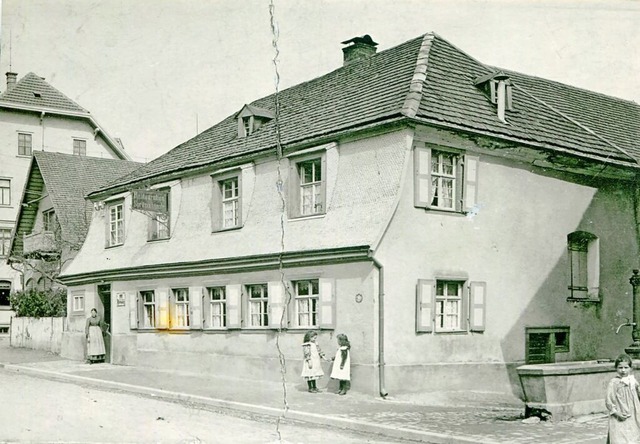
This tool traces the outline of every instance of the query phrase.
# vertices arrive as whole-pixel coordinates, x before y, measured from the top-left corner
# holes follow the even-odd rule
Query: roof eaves
[[[640,165],[626,161],[612,159],[610,155],[605,158],[595,155],[565,148],[565,147],[529,140],[497,133],[487,130],[482,130],[475,128],[434,119],[422,117],[416,117],[411,120],[420,123],[424,123],[435,126],[449,129],[453,129],[469,133],[481,135],[489,137],[502,139],[506,141],[513,142],[533,147],[562,152],[572,156],[582,157],[591,160],[603,163],[607,163],[627,168],[640,169]]]

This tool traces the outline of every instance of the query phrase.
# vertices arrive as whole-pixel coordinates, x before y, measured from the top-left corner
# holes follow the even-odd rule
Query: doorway
[[[97,292],[103,307],[103,320],[106,325],[106,328],[104,333],[105,351],[105,363],[111,363],[111,347],[112,343],[111,330],[111,284],[102,284],[98,286]]]

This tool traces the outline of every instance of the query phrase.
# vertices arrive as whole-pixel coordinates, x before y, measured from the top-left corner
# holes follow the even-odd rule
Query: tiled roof
[[[88,111],[67,97],[49,84],[42,78],[34,73],[30,72],[17,82],[13,88],[0,94],[0,107],[3,102],[13,105],[25,105],[30,107],[34,107],[76,112],[88,114]]]
[[[74,246],[79,246],[85,238],[91,217],[92,204],[84,198],[90,192],[103,186],[116,178],[129,173],[144,164],[124,160],[81,156],[51,152],[33,151],[34,158],[29,174],[30,176],[39,171],[45,185],[61,227],[62,237],[64,242]],[[17,236],[30,233],[33,227],[33,218],[37,205],[21,206],[18,216],[16,227]],[[26,218],[30,223],[22,223],[22,215],[28,211],[32,213],[32,217]],[[16,246],[12,245],[12,250],[22,248],[22,239],[15,239]],[[27,178],[27,190],[31,179]],[[33,199],[33,194],[28,194],[29,199]]]
[[[514,111],[507,111],[507,124],[498,119],[495,107],[474,83],[475,78],[497,70],[476,60],[437,35],[430,33],[374,55],[368,59],[352,63],[320,77],[279,92],[280,113],[279,118],[281,144],[287,145],[405,116],[433,123],[558,150],[602,161],[637,167],[640,156],[640,108],[638,104],[547,80],[504,70],[512,78]],[[274,149],[276,142],[274,119],[246,138],[238,138],[236,122],[233,115],[102,190],[119,189],[130,183],[161,176],[167,173],[195,168],[250,153]],[[264,109],[275,110],[275,94],[249,104]],[[417,75],[426,66],[426,77]]]

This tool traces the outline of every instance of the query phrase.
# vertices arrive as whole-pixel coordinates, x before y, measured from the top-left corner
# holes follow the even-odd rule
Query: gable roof
[[[109,135],[89,112],[45,81],[42,77],[30,72],[23,77],[10,89],[0,94],[0,108],[59,115],[88,120],[92,127],[98,130],[101,136],[111,148],[116,156],[122,159],[130,159],[120,142]]]
[[[640,157],[640,108],[636,103],[539,78],[501,69],[512,78],[514,111],[508,112],[506,124],[498,120],[495,107],[475,84],[476,79],[500,70],[477,61],[436,34],[428,33],[360,61],[354,62],[315,79],[284,90],[278,93],[279,115],[246,138],[238,138],[234,114],[130,174],[99,191],[94,196],[118,192],[138,181],[159,181],[168,174],[177,173],[246,155],[275,149],[277,136],[283,146],[300,144],[333,136],[367,126],[408,119],[503,139],[604,162],[637,168]],[[247,105],[274,111],[276,96],[270,95]],[[276,120],[279,127],[276,135]]]
[[[62,239],[66,245],[78,248],[86,236],[91,216],[92,204],[85,198],[88,193],[108,183],[114,179],[138,168],[144,164],[124,160],[90,157],[39,151],[34,151],[16,223],[16,228],[10,248],[10,257],[22,251],[22,235],[31,233],[38,209],[38,202],[45,189],[52,202],[54,210],[60,224]]]

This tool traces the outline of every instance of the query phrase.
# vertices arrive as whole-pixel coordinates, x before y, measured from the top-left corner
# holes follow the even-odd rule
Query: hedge
[[[67,294],[65,289],[45,290],[30,289],[26,290],[13,292],[10,297],[10,304],[17,317],[65,317],[67,305]]]

